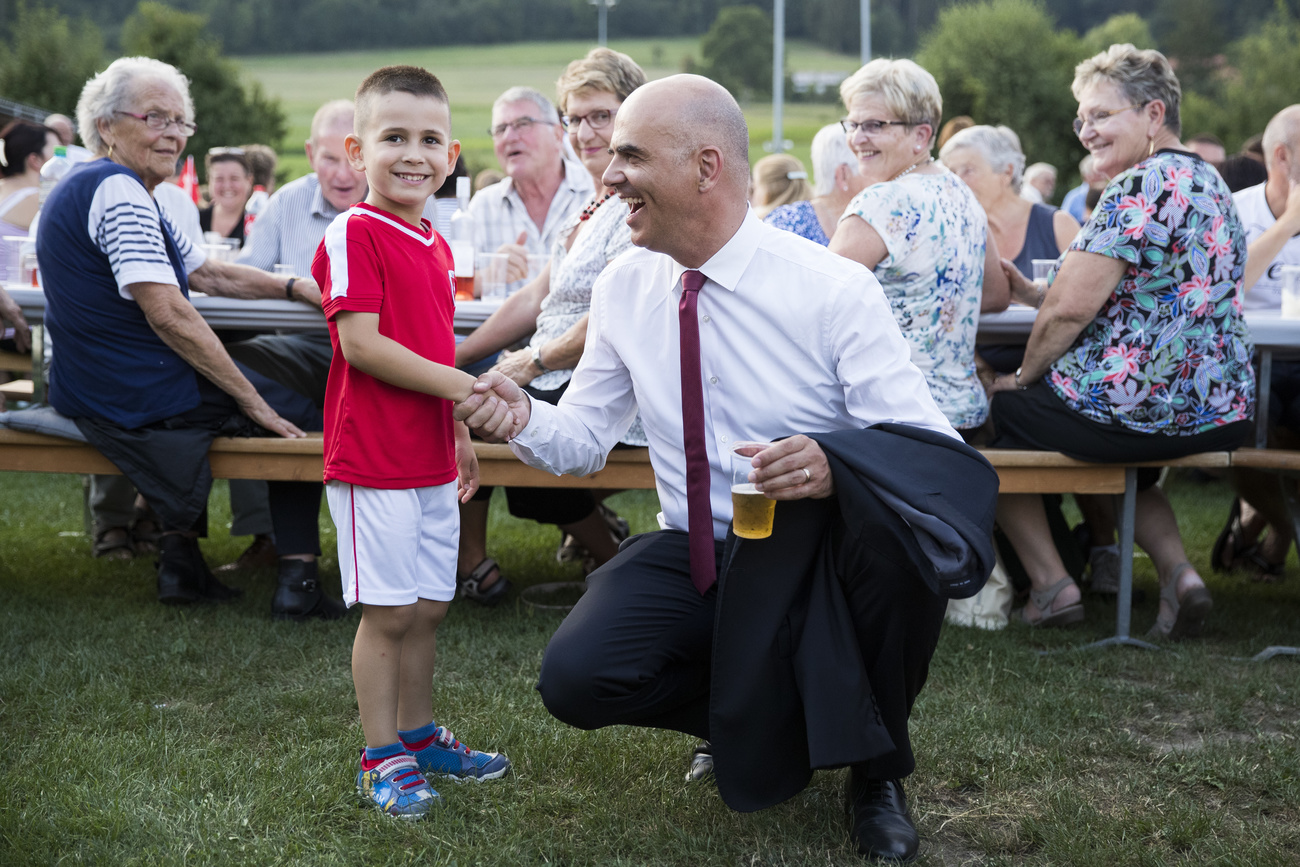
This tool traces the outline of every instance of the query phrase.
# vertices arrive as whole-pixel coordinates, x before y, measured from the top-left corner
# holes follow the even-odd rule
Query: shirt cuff
[[[531,466],[553,472],[551,466],[538,452],[538,448],[552,440],[556,432],[554,406],[544,401],[535,401],[529,395],[530,415],[528,423],[509,443],[511,449],[520,460]]]

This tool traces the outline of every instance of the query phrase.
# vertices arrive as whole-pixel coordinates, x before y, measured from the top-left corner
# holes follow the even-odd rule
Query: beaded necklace
[[[913,171],[919,167],[928,164],[933,161],[933,157],[928,156],[925,159],[913,164],[890,179],[890,182],[896,181]]]
[[[611,190],[600,197],[595,199],[581,211],[579,221],[582,222],[589,220],[594,214],[596,210],[616,193]]]

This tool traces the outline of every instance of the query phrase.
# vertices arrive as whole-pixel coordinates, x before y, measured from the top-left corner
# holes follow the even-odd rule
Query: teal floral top
[[[910,350],[912,362],[923,372],[937,405],[955,429],[968,429],[981,425],[988,414],[988,401],[975,369],[975,341],[982,296],[987,229],[986,216],[968,186],[949,171],[934,175],[910,175],[899,180],[871,185],[854,197],[841,220],[853,214],[865,220],[883,240],[888,252],[874,270]]]
[[[1255,383],[1251,362],[1253,346],[1242,312],[1241,289],[1247,250],[1245,233],[1228,187],[1212,167],[1193,154],[1164,149],[1115,177],[1068,251],[1081,250],[1123,260],[1129,264],[1117,288],[1069,350],[1050,369],[1049,385],[1070,408],[1096,421],[1146,433],[1189,435],[1254,417]]]

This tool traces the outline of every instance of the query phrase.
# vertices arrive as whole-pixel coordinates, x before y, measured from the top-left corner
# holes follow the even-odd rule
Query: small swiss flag
[[[200,198],[199,191],[199,186],[194,155],[186,156],[185,165],[180,178],[180,186],[197,206]]]

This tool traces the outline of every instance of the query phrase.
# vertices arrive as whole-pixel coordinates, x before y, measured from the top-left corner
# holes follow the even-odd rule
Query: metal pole
[[[602,47],[606,46],[607,40],[607,22],[608,6],[603,2],[598,5],[598,45]]]
[[[870,12],[870,0],[860,0],[860,38],[861,42],[860,53],[861,63],[864,65],[871,61],[871,35]]]
[[[785,149],[785,142],[783,133],[784,45],[785,19],[785,0],[774,0],[773,75],[773,138],[771,144],[772,153],[782,153]]]

